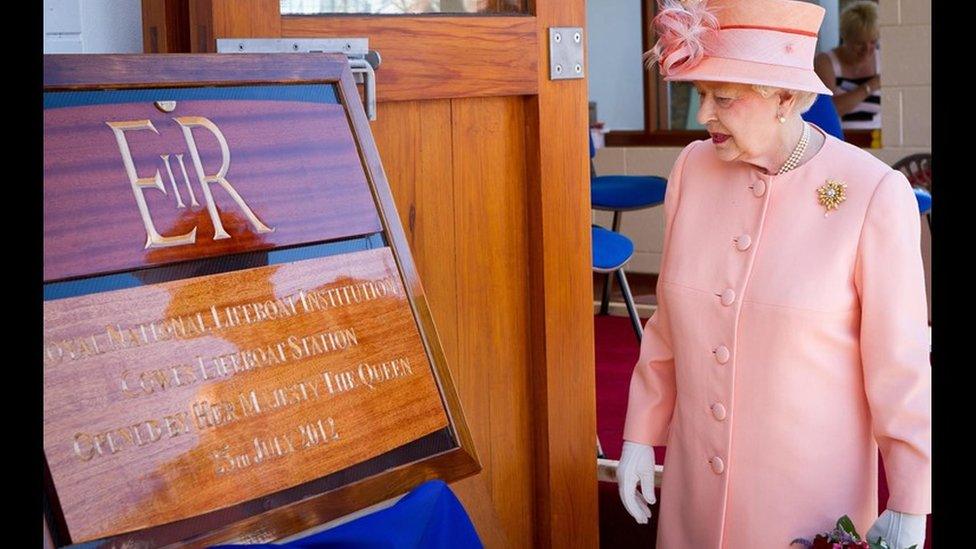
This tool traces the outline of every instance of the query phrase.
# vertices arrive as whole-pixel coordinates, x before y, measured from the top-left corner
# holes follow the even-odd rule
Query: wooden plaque
[[[432,477],[453,481],[481,470],[346,60],[326,53],[277,55],[54,55],[45,57],[44,170],[44,450],[48,475],[46,520],[56,546],[92,541],[101,546],[189,544],[275,540],[396,495]]]

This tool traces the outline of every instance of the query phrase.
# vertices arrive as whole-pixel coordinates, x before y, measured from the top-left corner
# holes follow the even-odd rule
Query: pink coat
[[[878,447],[883,455],[890,490],[889,509],[916,514],[930,513],[931,375],[925,291],[920,245],[920,218],[914,195],[905,177],[863,150],[830,136],[815,157],[785,175],[765,175],[750,164],[720,161],[710,140],[692,143],[681,152],[668,181],[663,262],[657,289],[659,308],[645,326],[640,355],[631,380],[624,439],[667,448],[660,502],[657,547],[661,549],[787,547],[791,540],[831,529],[840,515],[849,514],[862,536],[877,517]],[[826,216],[816,191],[829,179],[846,183],[846,200]]]

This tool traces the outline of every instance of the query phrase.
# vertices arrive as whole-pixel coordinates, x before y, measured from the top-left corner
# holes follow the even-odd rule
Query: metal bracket
[[[550,27],[549,32],[549,50],[550,80],[569,79],[584,79],[584,65],[583,32],[582,27]]]
[[[368,38],[286,39],[244,39],[222,38],[217,40],[217,53],[298,53],[327,52],[342,53],[347,56],[356,84],[364,84],[364,107],[369,121],[376,121],[376,94],[375,71],[381,63],[379,52],[368,50]]]

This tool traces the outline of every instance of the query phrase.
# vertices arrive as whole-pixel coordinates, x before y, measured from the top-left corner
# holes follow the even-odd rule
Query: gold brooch
[[[847,185],[839,181],[828,179],[826,183],[818,189],[819,203],[826,208],[825,217],[830,210],[836,210],[840,203],[846,200],[846,195],[845,190]]]

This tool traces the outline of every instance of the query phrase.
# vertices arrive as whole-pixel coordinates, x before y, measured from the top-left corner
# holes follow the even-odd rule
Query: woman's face
[[[779,126],[780,95],[773,93],[766,99],[748,85],[727,83],[695,82],[695,87],[699,93],[700,105],[697,117],[699,123],[706,127],[712,139],[719,157],[727,162],[737,160],[747,162],[763,158],[773,153],[778,140]]]
[[[862,30],[849,37],[845,38],[844,43],[854,57],[856,61],[863,61],[870,57],[876,49],[878,44],[878,35],[877,31]]]

